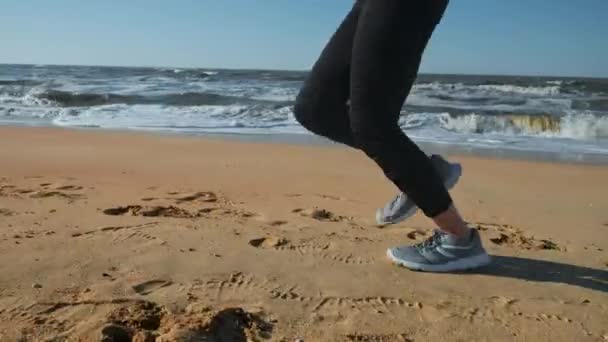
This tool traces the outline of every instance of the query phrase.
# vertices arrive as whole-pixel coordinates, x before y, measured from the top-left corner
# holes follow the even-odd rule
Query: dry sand
[[[433,226],[421,214],[396,226],[378,228],[373,219],[375,209],[395,194],[395,189],[363,154],[345,148],[236,142],[172,136],[53,129],[2,127],[0,135],[0,341],[101,341],[103,333],[122,341],[202,341],[597,341],[608,340],[608,167],[540,163],[449,156],[463,163],[465,175],[452,193],[467,220],[481,231],[487,248],[495,258],[493,267],[461,274],[432,274],[409,271],[392,265],[385,257],[386,247],[423,240]]]

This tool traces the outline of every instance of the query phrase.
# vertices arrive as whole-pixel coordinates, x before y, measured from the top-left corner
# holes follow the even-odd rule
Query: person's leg
[[[402,106],[416,78],[422,54],[443,10],[441,5],[445,0],[415,1],[391,0],[367,1],[362,8],[353,47],[351,74],[351,104],[350,121],[355,144],[377,163],[391,181],[418,205],[429,218],[440,214],[448,209],[452,201],[430,159],[418,146],[407,137],[398,125],[398,120]]]
[[[294,110],[295,117],[300,124],[312,132],[326,137],[357,149],[350,129],[348,100],[350,96],[350,72],[353,43],[361,8],[366,0],[358,0],[329,41],[314,65],[296,99]],[[379,224],[396,223],[406,219],[414,214],[417,208],[413,201],[401,192],[382,209],[377,210],[376,217]],[[432,161],[434,165],[448,189],[455,184],[459,175],[459,164],[450,164],[450,169],[445,168],[446,161],[435,155]]]
[[[376,214],[376,220],[377,224],[382,225],[396,224],[407,219],[415,214],[418,208],[411,198],[409,198],[404,192],[399,192],[394,198],[389,201],[381,208],[377,209]],[[446,189],[450,190],[456,185],[462,174],[462,167],[459,163],[447,161],[440,155],[434,154],[430,156],[431,162],[441,178]]]
[[[487,255],[481,246],[478,234],[470,232],[467,226],[454,207],[450,196],[428,156],[402,132],[398,124],[399,114],[404,101],[410,91],[417,74],[422,54],[447,4],[447,0],[412,1],[394,0],[367,1],[362,8],[353,47],[351,71],[351,104],[350,121],[355,144],[380,166],[386,176],[435,222],[443,232],[436,234],[424,244],[418,246],[393,249],[389,250],[389,257],[407,267],[433,271],[448,271],[479,266],[486,263]]]
[[[350,108],[347,104],[350,93],[350,71],[353,42],[362,5],[366,0],[358,0],[331,38],[314,65],[296,99],[293,111],[296,119],[303,126],[314,133],[344,144],[355,147],[351,132],[348,113]]]

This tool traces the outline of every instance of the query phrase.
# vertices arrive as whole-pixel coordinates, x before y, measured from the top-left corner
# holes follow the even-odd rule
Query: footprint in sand
[[[306,254],[319,252],[327,250],[330,246],[330,243],[324,244],[317,244],[313,242],[307,240],[303,240],[296,244],[292,243],[287,239],[282,237],[272,236],[267,236],[269,237],[264,237],[253,239],[249,241],[249,245],[257,248],[261,248],[294,251],[298,252],[302,255]]]
[[[528,250],[532,249],[553,250],[560,250],[560,248],[553,242],[549,240],[536,240],[533,238],[526,237],[522,235],[514,234],[507,234],[501,233],[499,237],[491,238],[490,241],[498,245],[507,245],[511,247],[514,247]]]
[[[352,265],[366,265],[371,264],[375,262],[375,258],[368,258],[354,255],[354,254],[329,253],[328,253],[323,253],[320,255],[322,259],[327,259],[345,264]]]
[[[339,222],[347,220],[347,217],[339,216],[325,209],[320,208],[304,209],[298,208],[293,210],[292,209],[292,213],[296,213],[302,216],[311,218],[320,221]]]
[[[282,226],[288,224],[288,221],[278,220],[274,220],[276,221],[271,221],[269,224],[272,226]]]
[[[175,206],[153,206],[131,205],[104,209],[102,212],[107,215],[114,216],[120,216],[127,215],[132,216],[155,217],[182,218],[203,218],[223,217],[242,218],[247,219],[255,216],[255,214],[244,210],[238,209],[219,207],[203,208],[195,211],[191,211]]]
[[[0,216],[13,216],[17,214],[13,211],[9,209],[5,208],[0,208]]]
[[[251,274],[246,274],[239,272],[231,273],[227,278],[217,279],[213,279],[193,285],[187,294],[192,298],[197,298],[204,297],[213,300],[218,298],[232,300],[236,299],[246,301],[252,298],[258,298],[262,296],[267,296],[272,299],[278,301],[300,302],[307,305],[315,301],[316,297],[307,296],[303,295],[298,292],[298,287],[279,283],[272,279],[264,278],[259,278]]]
[[[132,286],[133,290],[137,293],[141,295],[147,295],[152,293],[162,288],[167,287],[173,284],[172,281],[159,279],[154,279]]]
[[[30,230],[26,230],[21,232],[23,234],[14,234],[13,237],[15,239],[22,239],[20,238],[32,239],[39,236],[39,235],[46,236],[54,235],[55,231],[51,230],[41,231]]]
[[[328,243],[317,243],[306,240],[300,241],[299,243],[295,244],[282,237],[271,236],[249,240],[249,244],[254,247],[264,249],[274,249],[280,251],[294,252],[300,255],[311,255],[316,258],[330,261],[339,262],[345,264],[359,264],[357,265],[369,264],[375,262],[375,258],[368,258],[351,254],[346,254],[329,250],[332,244]]]
[[[505,297],[503,296],[494,296],[487,298],[487,302],[488,301],[498,307],[503,308],[507,308],[511,306],[520,302],[518,299]]]
[[[168,193],[168,194],[175,197],[168,198],[174,201],[179,204],[186,202],[196,202],[213,203],[218,202],[218,196],[213,192],[206,191],[202,192],[187,193],[171,192]]]
[[[498,236],[490,238],[490,241],[496,245],[507,246],[514,248],[529,250],[564,250],[564,248],[559,246],[553,241],[546,239],[537,239],[532,236],[526,236],[522,230],[507,224],[481,223],[472,223],[471,226],[481,231],[489,231],[498,233]]]
[[[123,215],[146,216],[157,216],[187,218],[206,217],[204,218],[223,217],[250,218],[257,215],[239,208],[234,207],[233,203],[225,198],[220,196],[213,192],[206,191],[187,193],[173,191],[166,193],[172,197],[164,198],[169,200],[174,201],[176,205],[185,205],[192,204],[197,206],[196,210],[190,211],[181,208],[177,206],[151,206],[147,207],[139,205],[131,205],[122,207],[106,209],[104,212],[109,215]],[[147,202],[155,201],[161,199],[156,197],[146,197],[141,200]],[[200,208],[200,204],[207,204],[211,206]]]
[[[403,298],[378,296],[363,297],[347,296],[328,296],[321,293],[312,296],[302,293],[297,285],[293,285],[278,283],[276,279],[260,278],[254,275],[238,272],[232,274],[226,278],[210,280],[196,284],[190,290],[189,295],[193,298],[217,298],[246,300],[263,296],[268,296],[272,301],[295,303],[304,307],[313,315],[331,316],[337,313],[349,314],[353,313],[386,314],[392,315],[397,311],[423,310],[427,307],[419,302],[410,302]]]
[[[52,188],[56,190],[73,191],[74,191],[85,189],[81,186],[73,185],[66,185],[50,183],[42,183],[38,185],[43,188]]]
[[[324,194],[314,194],[314,196],[324,199],[332,200],[337,201],[341,201],[345,200],[345,198],[337,196]],[[295,193],[289,193],[284,195],[285,197],[294,198],[302,197],[304,196],[303,194]]]
[[[429,237],[430,233],[431,232],[418,230],[414,230],[409,232],[406,235],[409,239],[416,240],[420,237],[421,238],[425,238]]]
[[[73,191],[82,190],[83,188],[82,186],[70,185],[62,185],[64,186],[59,186],[55,187],[55,189],[60,190]]]
[[[36,192],[34,191],[36,190],[26,189],[18,189],[14,191],[16,192],[14,193],[19,194],[28,194]]]
[[[250,240],[249,243],[252,246],[258,248],[274,248],[287,245],[290,242],[286,239],[281,237],[265,237],[263,238],[258,238]]]
[[[177,207],[171,206],[167,207],[161,206],[156,206],[146,207],[138,205],[130,205],[128,206],[104,209],[103,213],[107,215],[116,216],[129,215],[133,216],[156,217],[186,218],[193,218],[199,216],[188,211]]]
[[[20,197],[23,195],[29,195],[30,198],[42,199],[43,198],[59,198],[66,199],[71,201],[87,197],[79,193],[73,193],[72,191],[82,190],[84,187],[73,185],[57,185],[53,186],[53,183],[41,183],[39,189],[32,189],[18,188],[12,185],[4,185],[0,186],[0,196],[7,196]]]
[[[224,341],[245,342],[251,340],[270,339],[273,329],[273,325],[267,322],[258,314],[250,313],[240,308],[231,308],[218,311],[213,311],[206,307],[199,309],[193,306],[189,307],[182,313],[176,314],[170,313],[168,309],[151,302],[143,301],[116,309],[107,318],[108,324],[102,331],[102,336],[109,341],[119,341],[115,338],[125,335],[133,336],[133,341],[151,341],[155,340],[170,341]]]
[[[344,198],[337,196],[330,195],[324,194],[316,194],[316,196],[321,198],[323,199],[327,199],[337,201],[341,201],[345,200]]]
[[[348,334],[344,336],[347,342],[381,342],[386,341],[413,342],[413,339],[408,338],[406,333],[400,334],[364,334],[357,333],[353,334]]]
[[[32,191],[29,197],[32,198],[59,198],[71,200],[75,200],[85,198],[85,196],[81,194],[73,193],[67,193],[59,191],[47,191],[42,190],[38,191]]]
[[[265,278],[258,280],[257,277],[250,274],[244,274],[240,272],[235,272],[226,276],[222,276],[218,279],[213,277],[208,280],[204,281],[197,280],[188,290],[188,296],[191,298],[199,298],[203,297],[208,299],[227,298],[234,299],[235,297],[245,301],[248,298],[259,297],[268,294],[269,291],[277,287],[277,283]]]
[[[0,186],[0,196],[4,197],[8,197],[10,196],[15,197],[19,197],[20,194],[25,194],[33,192],[33,190],[21,189],[17,189],[17,187],[12,185],[4,185]]]
[[[378,314],[389,313],[393,310],[398,309],[421,309],[424,307],[422,303],[417,302],[413,303],[408,302],[401,298],[391,297],[384,297],[380,296],[376,297],[337,297],[329,296],[317,299],[317,303],[312,309],[313,313],[329,312],[330,313],[342,312],[346,313],[359,312],[364,312],[374,314]]]

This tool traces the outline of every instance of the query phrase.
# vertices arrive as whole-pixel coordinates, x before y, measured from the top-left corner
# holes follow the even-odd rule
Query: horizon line
[[[231,71],[273,71],[296,72],[309,72],[311,69],[290,69],[268,68],[245,68],[223,67],[195,67],[191,66],[187,67],[179,66],[138,65],[134,65],[92,64],[84,64],[30,63],[20,63],[0,62],[0,65],[36,66],[80,67],[96,67],[119,68],[139,68],[143,69],[147,68],[188,69],[220,70]],[[571,75],[556,75],[537,73],[539,74],[524,74],[492,73],[468,73],[446,72],[419,72],[418,75],[430,75],[463,76],[518,77],[534,77],[559,78],[608,79],[608,75],[604,76],[589,76],[579,75],[575,76]]]

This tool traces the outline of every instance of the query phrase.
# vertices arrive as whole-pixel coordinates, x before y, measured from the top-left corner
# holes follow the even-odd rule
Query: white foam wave
[[[502,97],[500,98],[479,97],[480,101],[475,102],[473,96],[462,95],[458,95],[450,99],[440,99],[431,94],[412,93],[407,100],[408,105],[423,107],[439,107],[445,109],[451,109],[474,112],[479,111],[489,112],[512,113],[522,112],[533,113],[552,113],[561,114],[571,109],[572,103],[572,99],[564,98],[527,98],[523,99]]]
[[[52,102],[46,99],[39,98],[37,96],[45,91],[45,87],[41,86],[33,87],[28,90],[24,92],[17,91],[15,92],[4,92],[0,93],[0,106],[9,106],[16,109],[29,108],[43,108],[51,106]]]
[[[451,84],[439,83],[424,83],[416,85],[407,100],[408,105],[423,107],[439,107],[445,109],[454,109],[460,111],[483,112],[518,113],[541,113],[564,114],[572,108],[573,101],[576,97],[571,94],[560,94],[560,85],[542,86],[492,85],[468,85],[460,83]]]
[[[168,107],[157,105],[131,105],[115,104],[81,109],[78,114],[62,112],[54,118],[53,123],[57,125],[65,126],[115,128],[171,129],[197,130],[201,131],[228,128],[240,128],[273,129],[294,125],[290,116],[291,112],[289,107],[285,107],[274,110],[242,105],[223,106],[217,105],[212,105],[189,107]]]
[[[475,93],[481,90],[500,94],[515,94],[541,96],[552,96],[560,94],[560,85],[540,86],[522,86],[505,84],[493,85],[466,85],[462,83],[442,83],[434,82],[432,83],[426,83],[416,84],[414,87],[414,91],[421,90],[428,90],[439,91]]]
[[[608,116],[597,117],[591,114],[579,114],[575,115],[569,115],[562,118],[561,123],[561,127],[559,136],[578,139],[601,138],[608,138]]]
[[[499,134],[517,136],[533,136],[551,138],[568,138],[582,140],[608,139],[608,116],[598,116],[588,113],[584,114],[580,113],[567,115],[559,118],[527,116],[523,115],[515,116],[491,116],[472,114],[454,117],[445,113],[438,115],[439,126],[449,131],[468,134]]]
[[[502,117],[491,117],[474,114],[465,115],[454,117],[446,113],[439,114],[431,113],[412,113],[401,119],[401,126],[414,141],[461,146],[481,147],[495,149],[505,148],[519,150],[556,152],[561,153],[587,153],[608,155],[607,117],[597,117],[590,114],[579,115],[575,114],[556,119],[556,124],[545,123],[544,131],[540,122],[531,121],[524,116],[520,116],[518,120],[512,121]]]
[[[295,101],[297,94],[297,89],[292,88],[288,88],[272,87],[274,88],[260,89],[254,92],[258,93],[251,96],[252,99],[269,101],[282,102]]]
[[[479,85],[478,88],[480,89],[494,91],[498,92],[515,93],[531,95],[543,96],[547,96],[558,95],[560,92],[560,87],[558,86],[539,87],[527,86],[527,87],[511,85]]]

